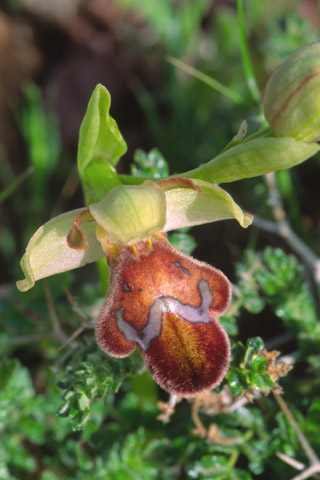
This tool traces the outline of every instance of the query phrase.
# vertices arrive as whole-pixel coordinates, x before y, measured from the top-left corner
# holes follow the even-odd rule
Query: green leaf
[[[256,314],[261,312],[265,306],[265,303],[258,293],[254,288],[254,286],[246,283],[247,282],[240,281],[238,286],[241,292],[241,303],[243,307],[251,313]]]
[[[264,371],[268,365],[268,361],[266,357],[265,356],[261,354],[256,354],[258,355],[255,355],[250,365],[251,368],[253,372],[257,372]]]
[[[6,386],[10,379],[14,371],[17,367],[16,362],[12,360],[10,360],[6,358],[2,358],[2,359],[0,363],[0,383],[2,391]]]
[[[69,360],[69,363],[65,369],[64,375],[57,385],[63,390],[62,401],[57,412],[60,417],[69,417],[73,430],[78,431],[83,429],[89,420],[99,423],[103,418],[99,413],[95,415],[95,407],[98,399],[104,399],[108,392],[117,392],[119,388],[125,379],[141,370],[142,359],[138,352],[135,353],[121,362],[117,359],[113,359],[98,351],[96,345],[92,344],[85,349],[74,353]]]
[[[228,479],[233,480],[252,480],[252,477],[249,472],[239,469],[235,469],[235,470],[231,472],[233,473],[229,475]]]
[[[223,479],[228,477],[225,476],[229,469],[228,460],[227,456],[219,455],[205,455],[190,468],[188,470],[188,477],[193,478],[206,479],[215,478]]]
[[[251,378],[251,388],[256,388],[259,390],[268,391],[269,389],[274,387],[274,383],[271,378],[268,374],[264,374],[262,375],[259,373],[252,373]]]
[[[59,134],[57,120],[53,114],[46,112],[43,103],[41,90],[35,83],[28,83],[23,90],[24,97],[26,104],[25,108],[21,116],[21,126],[22,132],[27,142],[29,152],[30,161],[34,168],[36,173],[35,177],[38,182],[45,182],[45,178],[51,173],[57,164],[60,147]]]
[[[232,394],[234,397],[241,395],[244,388],[246,388],[246,387],[245,383],[244,385],[242,379],[236,371],[232,371],[228,379],[228,384]]]
[[[244,16],[243,7],[243,0],[237,0],[238,20],[239,29],[240,37],[240,44],[242,60],[243,68],[248,88],[250,92],[252,98],[258,105],[260,102],[260,94],[258,86],[256,80],[250,56],[247,37],[246,36],[246,32]]]
[[[121,444],[117,442],[114,443],[110,451],[107,463],[105,466],[105,471],[108,475],[103,477],[107,480],[119,479],[120,480],[145,479],[156,480],[159,476],[159,469],[161,472],[161,466],[155,462],[152,462],[150,458],[152,453],[162,444],[157,440],[147,441],[144,429],[140,427],[135,432],[128,435]]]
[[[29,167],[26,171],[16,178],[0,192],[0,204],[14,193],[15,190],[34,172],[34,168],[33,167]]]
[[[226,183],[262,175],[274,171],[290,168],[301,163],[314,155],[320,150],[320,146],[315,143],[307,143],[287,137],[281,138],[258,138],[242,143],[231,148],[216,157],[207,163],[195,169],[183,174],[184,177],[203,180],[216,183]]]
[[[232,348],[232,358],[233,362],[235,365],[240,364],[240,363],[245,355],[246,351],[246,349],[242,342],[238,341],[239,342],[233,343]]]
[[[236,92],[221,83],[214,78],[211,77],[197,69],[176,58],[169,56],[165,59],[174,66],[178,68],[187,73],[193,77],[196,78],[211,88],[215,90],[226,97],[230,100],[237,104],[244,104],[245,102],[244,98]]]
[[[169,175],[169,168],[167,162],[161,153],[157,148],[153,148],[149,153],[143,152],[145,151],[139,149],[135,151],[134,158],[135,163],[131,165],[131,172],[133,176],[138,177],[142,177],[152,179],[158,179],[166,177]]]
[[[94,90],[90,99],[87,110],[81,125],[79,134],[78,155],[78,169],[85,195],[87,204],[101,200],[110,188],[119,184],[114,168],[117,164],[121,156],[126,152],[127,148],[126,144],[119,130],[116,122],[109,114],[111,99],[108,90],[99,83]]]
[[[177,249],[186,255],[192,255],[193,252],[197,246],[197,244],[193,236],[187,233],[183,232],[178,232],[169,236],[169,242]]]
[[[255,350],[260,350],[264,348],[264,344],[263,340],[259,337],[255,337],[248,339],[246,345],[248,347]]]

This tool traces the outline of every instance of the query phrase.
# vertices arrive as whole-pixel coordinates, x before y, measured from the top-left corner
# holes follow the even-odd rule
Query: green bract
[[[275,71],[271,76],[266,86],[264,100],[264,113],[276,136],[289,136],[299,140],[310,142],[316,141],[320,139],[320,43],[315,43],[306,46],[291,54]]]
[[[205,180],[218,183],[226,183],[262,175],[272,171],[290,168],[304,161],[318,152],[320,148],[318,144],[314,143],[306,143],[301,141],[297,141],[292,138],[287,137],[283,138],[258,138],[245,141],[225,151],[207,163],[185,174],[186,177]]]

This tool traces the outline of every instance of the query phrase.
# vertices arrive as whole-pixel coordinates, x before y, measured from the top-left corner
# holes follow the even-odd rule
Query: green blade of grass
[[[192,76],[198,79],[210,87],[214,89],[234,102],[238,104],[244,104],[245,102],[244,98],[240,95],[219,82],[213,78],[194,68],[180,60],[170,56],[167,56],[166,59],[169,63]]]
[[[258,86],[256,80],[250,56],[246,34],[244,17],[243,4],[243,0],[237,0],[238,18],[239,31],[240,41],[240,45],[243,67],[246,80],[250,94],[255,103],[260,104],[260,94]]]
[[[6,188],[0,192],[0,204],[10,196],[11,196],[14,191],[19,187],[21,183],[25,181],[34,171],[34,167],[29,167],[27,170],[15,179]]]

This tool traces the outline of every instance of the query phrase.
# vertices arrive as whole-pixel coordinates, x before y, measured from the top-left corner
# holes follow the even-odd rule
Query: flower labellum
[[[157,233],[151,238],[141,241],[134,246],[124,246],[118,250],[111,244],[107,258],[111,269],[110,290],[96,327],[97,341],[101,348],[110,355],[117,357],[126,357],[138,346],[144,359],[154,378],[160,386],[171,393],[186,397],[194,396],[202,391],[215,387],[222,379],[229,364],[230,350],[228,337],[218,321],[218,317],[226,311],[230,301],[230,283],[222,272],[182,254],[170,245],[163,234]]]

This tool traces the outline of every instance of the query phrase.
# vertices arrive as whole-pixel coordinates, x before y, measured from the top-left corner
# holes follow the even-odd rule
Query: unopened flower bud
[[[315,43],[306,46],[291,54],[274,72],[271,76],[266,86],[264,100],[263,104],[265,116],[274,132],[275,136],[288,136],[300,141],[313,142],[320,139],[320,43]]]

